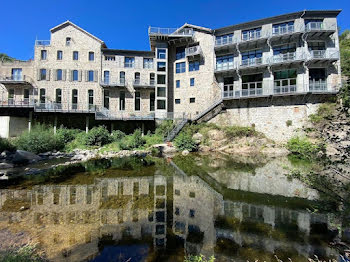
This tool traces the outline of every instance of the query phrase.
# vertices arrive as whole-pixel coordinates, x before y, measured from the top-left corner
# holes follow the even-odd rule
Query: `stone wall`
[[[308,121],[310,114],[314,114],[321,103],[328,101],[330,97],[318,95],[309,96],[294,96],[252,99],[223,101],[226,108],[209,122],[224,126],[230,126],[234,125],[241,126],[254,126],[256,130],[263,133],[269,138],[277,142],[284,142],[302,131],[300,130]]]

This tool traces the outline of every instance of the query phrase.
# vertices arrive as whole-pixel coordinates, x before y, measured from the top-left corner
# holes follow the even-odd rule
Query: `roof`
[[[212,33],[213,30],[209,28],[199,26],[187,23],[184,24],[184,25],[177,29],[177,31],[181,30],[181,29],[189,27],[197,30],[206,32],[211,33]]]
[[[129,55],[134,56],[151,57],[155,57],[155,52],[153,51],[134,50],[128,50],[114,49],[102,48],[102,53],[108,55]]]
[[[95,36],[86,31],[72,22],[68,20],[50,29],[51,33],[53,33],[69,25],[73,26],[75,28],[84,33],[90,37],[101,43],[103,45],[105,45],[104,41],[103,41]]]
[[[214,29],[214,34],[217,35],[223,34],[231,32],[235,30],[244,29],[254,28],[255,27],[260,26],[263,24],[280,22],[288,20],[296,19],[300,17],[307,18],[315,18],[336,17],[341,12],[340,8],[339,10],[307,10],[290,13],[285,14],[271,17],[267,18],[260,19],[247,22],[229,26],[216,29]]]

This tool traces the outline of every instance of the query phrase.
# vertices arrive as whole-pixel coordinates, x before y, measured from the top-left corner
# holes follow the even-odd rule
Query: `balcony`
[[[251,32],[246,34],[242,34],[242,42],[246,41],[250,41],[255,40],[262,38],[262,34],[261,31],[254,31],[256,32]]]
[[[50,40],[36,40],[35,42],[35,46],[50,46],[51,44]]]
[[[126,80],[124,79],[118,79],[108,78],[104,78],[100,81],[100,85],[103,87],[125,87],[126,85]]]
[[[224,46],[232,45],[236,43],[237,43],[237,42],[233,35],[228,35],[230,36],[223,37],[215,40],[215,47],[219,47]]]
[[[141,80],[139,79],[134,79],[133,84],[134,87],[137,88],[154,88],[155,86],[155,80],[151,80],[148,82],[141,82]]]
[[[25,98],[22,100],[16,100],[12,98],[7,98],[9,99],[0,100],[0,107],[11,107],[25,108],[29,108],[34,107],[35,103],[35,102],[33,99]]]
[[[274,82],[274,86],[273,93],[276,94],[280,94],[295,93],[297,90],[296,82],[296,78],[292,78],[288,79],[284,79],[276,80]]]
[[[323,60],[334,61],[332,62],[339,60],[339,53],[338,51],[322,50],[310,50],[309,52],[310,56],[310,60]]]
[[[197,46],[189,47],[188,46],[185,50],[185,56],[188,57],[192,57],[197,56],[202,54],[202,51],[200,46],[198,44]]]
[[[194,32],[192,28],[182,28],[184,29],[176,28],[167,28],[153,27],[149,27],[149,28],[148,32],[151,37],[151,35],[166,36],[193,36]]]
[[[263,65],[263,61],[262,57],[254,57],[256,58],[251,58],[243,60],[242,61],[240,67],[246,68],[249,67],[257,67]]]
[[[309,91],[312,92],[323,92],[328,91],[327,86],[327,84],[325,80],[321,80],[317,81],[310,81],[309,84]]]
[[[121,111],[113,112],[105,108],[102,109],[97,111],[96,110],[95,116],[96,120],[154,120],[155,118],[155,114],[151,112],[136,111],[132,112]]]
[[[98,108],[96,105],[92,105],[84,103],[60,103],[50,102],[40,103],[40,102],[35,104],[34,108],[35,112],[48,112],[69,113],[92,113],[96,112]]]
[[[3,76],[0,76],[0,83],[5,84],[27,84],[31,79],[31,78],[25,75],[7,75]]]
[[[216,67],[215,72],[219,72],[224,71],[234,70],[235,68],[234,63],[232,62],[228,63],[226,63],[216,64]]]
[[[294,33],[295,31],[294,25],[285,25],[287,26],[280,27],[276,27],[274,28],[273,26],[272,35],[273,36],[280,36],[282,35]]]

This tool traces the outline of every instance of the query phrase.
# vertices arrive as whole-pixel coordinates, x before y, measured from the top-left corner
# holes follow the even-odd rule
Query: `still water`
[[[294,261],[304,261],[315,254],[322,258],[336,258],[339,252],[328,244],[335,236],[332,230],[335,215],[328,211],[323,211],[318,208],[324,205],[317,191],[309,188],[299,181],[286,176],[294,165],[287,159],[264,160],[258,161],[249,158],[237,159],[220,155],[192,155],[187,157],[177,156],[171,160],[159,158],[130,158],[106,160],[96,160],[57,169],[44,175],[33,176],[28,179],[9,182],[1,182],[0,197],[0,229],[8,229],[15,232],[27,232],[52,261],[183,261],[184,255],[193,254],[215,255],[217,261],[253,261],[257,258],[261,261],[275,261],[274,254],[286,261],[289,257]],[[301,168],[308,169],[307,164]]]

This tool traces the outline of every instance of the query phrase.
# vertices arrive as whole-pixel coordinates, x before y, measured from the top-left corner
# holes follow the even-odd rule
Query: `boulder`
[[[187,150],[183,150],[182,153],[183,156],[187,156],[189,153],[189,151]]]
[[[157,144],[153,146],[153,147],[158,149],[161,154],[168,155],[173,154],[177,152],[176,148],[171,145],[170,143],[168,144],[169,143],[166,143],[162,144]]]
[[[41,158],[35,154],[27,151],[21,150],[17,150],[15,154],[14,155],[12,160],[13,164],[18,165],[22,165],[35,162],[41,160]]]
[[[12,165],[14,164],[7,163],[0,163],[0,169],[7,169],[15,167]]]
[[[196,144],[200,144],[203,140],[203,135],[200,133],[195,133],[192,137],[192,138],[195,142]]]

